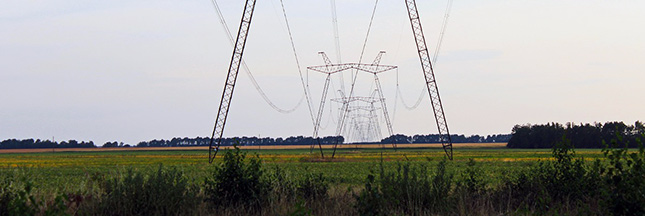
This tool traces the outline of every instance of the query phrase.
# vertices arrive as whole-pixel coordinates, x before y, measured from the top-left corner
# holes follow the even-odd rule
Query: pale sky
[[[146,140],[179,137],[210,137],[232,50],[210,0],[138,1],[68,1],[64,0],[26,1],[4,1],[0,14],[0,139],[24,138],[91,140],[100,145],[107,141],[121,141],[133,144]],[[603,1],[523,0],[455,0],[435,70],[437,81],[451,132],[459,135],[509,133],[515,124],[558,122],[596,122],[645,120],[645,102],[641,95],[645,90],[645,27],[645,1],[629,0]],[[303,91],[284,22],[279,0],[258,0],[244,57],[260,85],[278,106],[287,109],[293,107],[302,96]],[[381,63],[399,66],[398,75],[403,98],[408,104],[414,103],[424,85],[422,72],[403,0],[380,0],[365,52],[364,62],[372,61],[379,49],[387,51]],[[264,102],[241,69],[224,136],[272,136],[311,135],[313,128],[306,103],[290,114],[277,113]],[[302,70],[307,66],[324,64],[316,52],[325,51],[332,60],[336,59],[329,1],[306,1],[284,0]],[[374,0],[336,0],[341,48],[343,62],[358,62]],[[382,73],[381,79],[395,134],[433,134],[437,132],[427,94],[418,109],[410,111],[394,101],[397,71]],[[447,1],[417,1],[430,51],[434,51]],[[218,0],[223,14],[235,34],[237,29],[244,1]],[[313,107],[318,108],[324,75],[309,72]],[[357,94],[367,94],[372,79],[368,76],[358,76]],[[335,127],[326,110],[321,135],[334,135]]]

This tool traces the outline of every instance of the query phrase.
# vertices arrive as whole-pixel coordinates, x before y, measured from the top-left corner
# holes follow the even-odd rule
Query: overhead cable
[[[284,109],[280,108],[273,103],[262,89],[252,74],[250,70],[244,60],[242,59],[241,63],[244,70],[259,94],[267,104],[275,110],[281,113],[290,113],[296,110],[302,103],[304,99],[304,93],[297,104],[292,108],[288,109]],[[224,18],[218,4],[217,4],[216,0],[211,0],[212,3],[216,11],[221,24],[226,32],[226,36],[228,37],[229,41],[232,46],[234,45],[234,41],[232,35]]]
[[[451,11],[453,0],[448,0],[444,17],[442,24],[440,33],[435,50],[433,54],[433,63],[436,67],[436,64],[441,47],[444,36]],[[413,110],[417,108],[420,104],[423,99],[424,93],[427,87],[423,87],[419,96],[416,102],[412,106],[408,106],[405,102],[400,91],[398,80],[398,70],[397,72],[397,82],[396,86],[397,90],[395,98],[400,98],[401,101],[405,108],[409,110]],[[395,104],[396,107],[396,101]]]
[[[433,62],[436,66],[437,57],[441,47],[445,31],[446,31],[447,24],[449,19],[450,11],[451,13],[452,4],[453,0],[448,0],[447,7],[446,5],[446,10],[444,18],[442,25],[440,34],[436,47],[433,58]]]
[[[330,0],[331,9],[332,15],[332,21],[334,37],[336,53],[336,59],[338,63],[342,63],[342,58],[341,54],[340,41],[338,27],[337,13],[335,0]],[[345,91],[344,84],[343,73],[339,74],[340,87],[342,91]]]
[[[316,122],[315,121],[310,97],[307,86],[304,79],[296,49],[292,34],[288,20],[286,12],[284,5],[283,0],[279,0],[282,8],[284,18],[288,32],[292,50],[294,55],[299,74],[301,82],[303,87],[304,93],[305,98],[307,102],[308,108],[312,122],[312,123],[315,127]]]

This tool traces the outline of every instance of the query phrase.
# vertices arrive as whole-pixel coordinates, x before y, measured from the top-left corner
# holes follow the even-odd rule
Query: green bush
[[[623,142],[621,135],[617,135],[616,138],[611,140],[611,148],[607,148],[603,149],[604,154],[607,158],[609,163],[606,167],[600,169],[600,173],[604,176],[604,180],[607,187],[607,193],[610,199],[605,203],[608,209],[618,215],[645,215],[645,147],[643,146],[642,139],[638,138],[636,142],[639,147],[638,152],[628,153],[628,143]],[[625,148],[619,148],[622,143]]]
[[[0,177],[0,216],[9,215],[66,215],[67,206],[66,205],[67,197],[63,194],[56,194],[55,199],[48,203],[43,201],[43,199],[39,199],[35,196],[33,182],[29,179],[23,176],[18,182],[13,175],[9,174],[8,175]]]
[[[98,212],[88,212],[88,214],[115,215],[175,215],[188,213],[195,209],[198,203],[197,192],[197,188],[189,184],[183,173],[175,168],[164,168],[161,164],[155,172],[148,174],[143,172],[130,169],[118,176],[111,178],[105,180],[102,184],[103,193],[99,203]]]
[[[315,174],[310,172],[306,172],[304,178],[299,181],[297,188],[298,194],[303,198],[310,201],[317,200],[323,200],[328,198],[328,191],[329,185],[326,179],[322,173]]]
[[[33,185],[31,181],[24,177],[17,181],[13,175],[2,176],[0,180],[0,215],[34,215],[40,212],[41,204],[36,198],[33,193]]]
[[[16,181],[13,176],[4,176],[0,181],[0,215],[33,215],[39,212],[39,204],[36,199],[32,193],[32,183],[27,179],[22,179],[21,184]]]
[[[12,176],[6,175],[2,175],[4,176],[0,176],[0,216],[2,216],[9,215],[10,207],[10,201],[14,200],[15,195],[11,189],[10,190],[10,186],[12,181]]]
[[[449,211],[451,206],[449,200],[453,176],[446,172],[446,161],[444,160],[438,164],[434,175],[430,174],[427,168],[424,164],[413,166],[409,163],[400,164],[395,172],[388,172],[384,169],[382,161],[380,167],[380,173],[377,179],[373,173],[368,175],[364,190],[359,193],[356,197],[356,208],[361,215],[380,215],[400,213],[411,215],[425,214],[429,212],[441,213]]]
[[[473,159],[469,159],[466,165],[467,165],[466,170],[461,174],[459,179],[456,184],[456,190],[462,192],[471,196],[476,197],[480,195],[485,191],[485,183],[481,171],[477,166],[476,168],[476,163]]]
[[[296,195],[296,191],[297,185],[295,179],[281,168],[279,166],[275,166],[268,175],[271,191],[272,189],[272,195],[274,199],[293,199]]]
[[[527,170],[517,173],[515,177],[504,180],[502,189],[498,191],[497,199],[506,200],[511,204],[510,208],[542,212],[556,211],[565,204],[575,207],[583,206],[591,199],[597,198],[602,192],[602,188],[599,184],[600,176],[599,172],[595,172],[592,168],[586,165],[583,158],[577,158],[573,147],[570,140],[565,135],[560,142],[556,143],[552,151],[554,161],[541,161]]]
[[[241,152],[236,145],[234,151],[227,151],[224,156],[222,163],[217,165],[213,171],[212,177],[205,179],[205,192],[208,201],[217,207],[236,206],[244,206],[251,210],[260,210],[263,204],[268,200],[268,196],[270,189],[270,183],[264,179],[262,165],[258,156],[250,158],[246,161],[246,154]]]

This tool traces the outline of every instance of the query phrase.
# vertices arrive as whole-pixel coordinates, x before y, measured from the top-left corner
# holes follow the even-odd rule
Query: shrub
[[[208,200],[217,207],[226,206],[242,206],[247,207],[252,210],[260,210],[263,203],[267,200],[270,189],[270,184],[263,177],[263,171],[261,162],[258,156],[253,157],[246,161],[246,154],[241,152],[237,146],[233,146],[236,148],[232,151],[227,151],[224,156],[223,162],[213,169],[212,177],[205,179],[205,192]]]
[[[428,212],[447,212],[451,207],[448,196],[450,196],[452,180],[453,176],[446,172],[446,161],[442,160],[437,166],[435,173],[431,176],[426,167],[422,164],[418,166],[412,166],[410,163],[400,164],[395,172],[386,172],[381,161],[379,179],[373,173],[368,175],[364,190],[356,197],[357,202],[356,207],[361,215],[376,215],[391,214],[399,212],[410,215],[415,215],[424,214]]]
[[[517,208],[526,210],[543,212],[554,211],[566,204],[576,207],[577,206],[585,205],[588,200],[598,196],[601,192],[601,188],[598,183],[600,178],[599,172],[593,172],[592,169],[585,165],[583,158],[576,158],[575,152],[570,140],[564,135],[561,140],[555,144],[552,150],[554,161],[541,161],[536,165],[528,169],[517,174],[515,178],[504,182],[504,190],[499,192],[503,194],[508,193],[508,198],[511,204],[510,208]]]
[[[612,148],[606,147],[603,152],[609,163],[603,170],[601,167],[600,171],[604,176],[604,180],[608,188],[609,199],[605,204],[609,210],[619,215],[641,215],[645,214],[645,147],[643,146],[642,139],[638,138],[636,141],[639,148],[638,152],[628,153],[628,143],[622,141],[622,137],[617,134],[615,139],[610,140]],[[624,148],[619,147],[620,144],[624,144]]]
[[[464,193],[469,194],[472,196],[477,196],[484,192],[485,188],[485,183],[483,180],[481,172],[476,166],[476,162],[472,159],[468,159],[470,160],[466,163],[467,167],[465,171],[461,174],[461,178],[459,180],[456,185],[457,190]]]
[[[157,170],[149,175],[143,172],[135,172],[131,168],[121,175],[105,180],[102,184],[103,194],[99,204],[99,211],[91,214],[114,215],[177,215],[181,213],[189,213],[196,207],[198,203],[196,187],[189,184],[183,173],[175,168],[164,168],[161,164]]]
[[[306,200],[312,201],[315,200],[322,200],[328,198],[328,191],[329,185],[326,179],[322,173],[315,174],[310,172],[306,172],[304,178],[300,180],[297,189],[299,195]]]
[[[376,182],[374,173],[370,173],[367,177],[364,190],[360,192],[360,195],[355,196],[356,200],[356,207],[360,215],[372,216],[377,215],[383,215],[384,213],[382,209],[384,208],[384,200]]]
[[[13,175],[2,176],[0,180],[0,215],[34,215],[40,211],[40,204],[32,193],[33,185],[29,179],[23,178],[19,181],[16,181]]]
[[[270,187],[272,191],[272,196],[277,199],[291,199],[295,197],[296,193],[296,183],[292,176],[288,175],[283,169],[278,166],[275,166],[271,173],[267,175],[271,184]]]

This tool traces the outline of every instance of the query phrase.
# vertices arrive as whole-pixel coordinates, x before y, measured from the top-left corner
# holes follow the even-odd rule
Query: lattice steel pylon
[[[212,163],[222,143],[222,137],[239,69],[241,63],[246,41],[252,18],[256,0],[246,0],[245,5],[227,75],[214,127],[209,146],[209,163]],[[442,145],[449,159],[452,160],[452,143],[445,116],[438,90],[430,58],[421,26],[415,0],[405,0],[421,63],[435,118],[439,132]],[[336,64],[314,67],[309,69],[329,74],[349,70],[354,70],[368,72],[375,74],[389,70],[396,69],[396,66],[388,66],[376,64],[348,63],[344,64]],[[337,131],[339,135],[342,131],[342,123],[340,123]],[[375,79],[380,90],[380,83],[377,76]],[[317,138],[317,130],[320,126],[315,126],[315,135]],[[332,159],[336,149],[338,140],[334,146],[334,153],[332,153]],[[340,122],[344,123],[345,115],[343,114]],[[387,113],[386,109],[383,102],[383,110]],[[319,119],[314,124],[320,124]],[[381,99],[383,92],[379,92]],[[391,123],[388,123],[388,127],[391,127]],[[326,97],[326,91],[323,99]],[[389,121],[389,117],[385,118]]]
[[[381,108],[384,112],[384,117],[386,120],[388,128],[388,132],[392,135],[392,128],[391,124],[383,96],[379,80],[377,74],[397,69],[397,66],[389,65],[381,65],[380,63],[382,56],[386,52],[382,51],[378,53],[378,54],[373,63],[369,64],[361,63],[347,63],[333,64],[324,52],[319,52],[325,63],[325,65],[306,67],[309,70],[327,74],[323,90],[322,96],[314,126],[313,138],[318,140],[319,127],[329,86],[330,80],[330,76],[335,73],[346,71],[355,70],[373,74],[377,85],[376,93],[378,93],[380,97],[378,102],[381,102]],[[342,98],[343,107],[347,107],[352,101],[350,100],[362,100],[365,98],[357,97],[350,97],[348,98]],[[332,158],[334,157],[338,143],[336,142],[333,148]],[[322,157],[324,157],[322,147],[319,142],[318,142]],[[315,146],[314,142],[310,147],[310,152],[312,152]],[[341,131],[341,125],[343,121],[339,121],[339,131]],[[397,147],[394,143],[393,147]]]
[[[432,65],[421,24],[415,0],[405,0],[408,11],[408,13],[415,40],[425,79],[426,84],[429,94],[441,142],[444,150],[447,156],[451,161],[453,157],[452,143],[442,104],[435,78]]]
[[[222,141],[222,136],[232,97],[244,50],[254,10],[256,0],[247,0],[245,5],[236,40],[235,45],[223,91],[214,127],[209,146],[209,163],[212,163],[218,151]],[[217,146],[213,146],[215,140]]]

